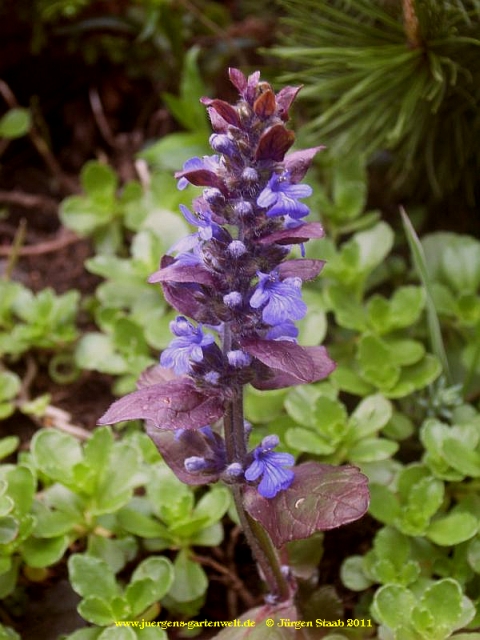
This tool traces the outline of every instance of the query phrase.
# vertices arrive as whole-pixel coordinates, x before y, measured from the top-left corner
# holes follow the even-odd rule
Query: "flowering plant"
[[[166,300],[181,314],[170,324],[174,339],[161,355],[160,364],[147,370],[139,379],[138,390],[114,402],[98,423],[104,424],[133,419],[147,420],[146,428],[168,465],[183,482],[194,485],[223,481],[231,487],[242,527],[269,589],[269,602],[291,602],[295,593],[295,581],[280,564],[279,550],[288,541],[309,537],[315,531],[334,528],[362,517],[368,506],[367,479],[353,466],[336,467],[309,461],[295,466],[293,456],[275,451],[279,441],[275,435],[269,435],[252,451],[248,444],[249,427],[243,416],[243,389],[248,383],[263,391],[323,380],[336,367],[323,346],[301,347],[296,340],[298,331],[294,323],[308,311],[301,295],[302,283],[319,275],[324,261],[305,259],[304,243],[324,234],[319,222],[304,222],[310,208],[302,201],[311,194],[311,188],[301,182],[320,147],[288,153],[295,136],[286,126],[289,109],[299,89],[287,86],[276,94],[257,72],[247,78],[238,70],[230,68],[229,77],[241,96],[235,107],[221,100],[204,98],[214,132],[209,141],[216,155],[188,160],[177,176],[180,190],[191,184],[204,187],[203,194],[193,200],[192,211],[182,205],[182,214],[197,230],[179,243],[161,260],[160,269],[149,278],[150,283],[161,283]],[[301,245],[302,258],[287,259],[293,245]]]

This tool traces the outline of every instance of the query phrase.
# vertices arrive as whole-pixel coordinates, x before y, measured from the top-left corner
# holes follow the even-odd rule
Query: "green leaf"
[[[361,336],[358,346],[357,357],[364,378],[368,382],[382,389],[388,390],[395,386],[400,377],[400,367],[392,363],[391,352],[390,348],[383,340],[376,336],[367,334]]]
[[[19,557],[12,559],[10,558],[6,559],[9,568],[1,567],[5,570],[0,574],[0,598],[4,598],[11,594],[15,588],[17,582],[19,566],[21,562]]]
[[[439,321],[433,300],[432,291],[432,285],[428,269],[428,265],[424,250],[412,224],[405,211],[401,209],[402,220],[415,267],[422,283],[426,294],[426,304],[429,334],[432,349],[439,361],[442,369],[449,382],[451,382],[451,377],[448,360],[443,342]]]
[[[287,394],[287,390],[259,391],[250,386],[246,388],[245,399],[245,415],[246,419],[254,423],[263,423],[271,421],[275,417],[281,414],[283,410],[283,403]]]
[[[398,500],[386,486],[375,483],[371,483],[369,488],[371,497],[369,511],[374,518],[386,524],[393,524],[400,515],[401,512]]]
[[[194,133],[186,132],[172,133],[162,138],[157,142],[153,143],[140,153],[139,157],[144,159],[156,169],[171,172],[178,171],[189,158],[194,157],[201,157],[211,152],[206,141],[205,133],[203,131]]]
[[[11,516],[6,516],[4,517],[0,517],[0,544],[7,544],[15,539],[18,533],[19,528],[17,520]]]
[[[36,521],[34,531],[34,535],[40,538],[53,538],[70,532],[78,522],[78,518],[77,514],[54,510],[50,510],[45,504],[38,501],[34,502],[33,511]]]
[[[425,387],[433,382],[438,378],[442,371],[442,367],[438,359],[430,354],[426,354],[424,358],[415,364],[401,369],[400,376],[395,385],[391,388],[384,390],[386,396],[393,399],[398,398],[402,398],[412,393],[417,390]]]
[[[11,109],[0,118],[0,138],[9,138],[11,139],[21,137],[29,131],[31,124],[31,115],[28,109],[18,107]]]
[[[320,393],[317,388],[309,385],[300,385],[289,391],[285,399],[284,404],[286,410],[289,416],[298,424],[310,427],[314,427],[315,423],[315,401],[320,397]]]
[[[367,305],[369,323],[376,332],[381,335],[388,332],[411,326],[417,322],[425,304],[425,295],[422,288],[413,286],[404,286],[396,289],[391,299],[387,300],[379,295],[372,296]]]
[[[173,566],[167,558],[159,557],[152,557],[145,560],[137,566],[132,576],[131,581],[125,592],[125,596],[130,606],[131,610],[133,616],[137,616],[146,610],[149,606],[158,601],[168,592],[172,585],[174,578],[174,571]]]
[[[174,563],[174,580],[169,592],[169,596],[179,603],[192,601],[204,595],[208,586],[208,579],[204,571],[200,565],[190,559],[188,550],[184,549],[177,554]]]
[[[19,634],[11,628],[5,626],[0,623],[0,637],[4,640],[21,640],[21,638]]]
[[[372,606],[372,613],[379,622],[393,629],[398,628],[405,620],[405,613],[412,611],[416,603],[416,598],[407,588],[397,585],[386,585],[379,588],[374,595],[374,600]]]
[[[112,337],[101,333],[90,332],[83,335],[76,348],[75,355],[75,359],[78,366],[83,369],[94,370],[115,375],[125,373],[128,369],[128,365],[124,357],[118,353]]]
[[[133,509],[134,508],[124,507],[118,511],[117,518],[120,525],[128,532],[144,538],[155,538],[168,537],[168,532],[167,528],[151,517]]]
[[[14,399],[18,393],[21,387],[21,380],[19,376],[9,371],[0,371],[0,402]],[[14,436],[9,436],[10,440],[7,438],[2,438],[1,443],[5,441],[12,443]],[[0,453],[0,458],[6,457],[9,453],[4,454]]]
[[[204,526],[209,526],[219,521],[226,513],[231,503],[231,494],[227,487],[220,485],[216,485],[201,497],[194,510],[193,517],[202,520]]]
[[[457,293],[476,293],[480,285],[480,242],[471,236],[448,232],[438,232],[427,235],[421,240],[427,260],[427,267],[431,278],[447,284]]]
[[[381,430],[391,419],[393,410],[391,402],[380,394],[376,394],[364,398],[358,405],[352,414],[349,421],[351,427],[353,431],[353,436],[355,440],[374,434]]]
[[[348,459],[353,463],[360,463],[377,461],[387,459],[396,453],[399,447],[398,443],[381,438],[365,438],[351,446],[349,449]]]
[[[131,536],[124,536],[120,538],[107,538],[100,535],[90,535],[88,539],[88,546],[87,551],[89,555],[102,559],[107,563],[113,573],[117,573],[123,569],[127,563],[135,559],[138,553],[138,544],[135,538]]]
[[[193,46],[185,53],[180,86],[180,98],[167,93],[161,94],[169,110],[181,125],[192,132],[197,132],[200,130],[206,138],[210,130],[208,123],[207,114],[205,106],[200,103],[200,98],[207,94],[207,90],[201,79],[201,74],[198,65],[198,57],[200,50],[198,46]]]
[[[287,430],[285,434],[285,440],[288,446],[297,451],[302,451],[311,453],[314,455],[329,455],[335,451],[335,446],[327,441],[314,431],[312,430],[300,427],[292,427]]]
[[[325,337],[327,330],[327,321],[325,307],[324,297],[322,293],[318,291],[306,288],[303,292],[303,299],[308,309],[306,316],[301,320],[297,324],[299,331],[298,343],[304,345],[321,344]]]
[[[479,524],[478,519],[471,514],[466,512],[455,512],[432,521],[426,532],[427,537],[435,543],[441,546],[450,546],[457,545],[470,539],[476,534],[479,528]]]
[[[143,479],[139,474],[142,467],[142,459],[139,450],[127,442],[119,442],[113,447],[107,463],[99,472],[94,498],[90,507],[91,513],[98,515],[104,513],[114,512],[126,504],[131,497],[134,488],[142,483]]]
[[[78,594],[85,598],[96,596],[107,599],[104,601],[109,601],[120,594],[120,590],[115,580],[115,576],[106,562],[98,558],[84,554],[74,554],[69,558],[68,563],[69,576],[72,587]]]
[[[435,628],[443,630],[453,630],[457,621],[459,620],[462,614],[462,604],[463,594],[460,585],[453,579],[446,578],[438,581],[426,589],[421,599],[421,605],[425,607],[430,612],[435,623]]]
[[[353,240],[360,250],[359,255],[359,266],[361,271],[365,273],[369,273],[376,267],[381,264],[389,253],[393,245],[394,238],[394,234],[390,226],[384,222],[378,222],[375,226],[370,229],[355,234]]]
[[[85,191],[96,199],[107,201],[112,201],[114,197],[117,186],[117,176],[111,167],[95,160],[91,160],[86,162],[81,171],[80,178],[83,187]]]
[[[342,562],[340,573],[340,576],[343,583],[347,588],[353,591],[363,591],[369,588],[373,583],[371,579],[365,574],[363,556],[351,556]]]
[[[82,461],[82,452],[81,447],[77,440],[72,436],[62,432],[49,429],[37,432],[32,439],[31,448],[34,464],[44,473],[52,479],[67,485],[75,485],[74,476],[74,468],[76,464]]]
[[[349,289],[336,285],[332,285],[326,292],[327,298],[335,314],[336,320],[341,327],[358,331],[365,331],[367,328],[367,318],[365,310],[362,304],[354,297]]]
[[[187,485],[181,482],[165,464],[160,463],[150,467],[150,479],[146,486],[147,491],[147,495],[153,506],[154,513],[165,522],[170,525],[176,524],[190,519],[194,504],[194,497],[191,488]]]
[[[385,337],[384,341],[390,350],[391,359],[394,364],[401,366],[408,366],[417,363],[425,355],[425,346],[419,341],[397,338]]]
[[[83,618],[89,622],[102,626],[105,626],[113,623],[116,619],[109,602],[100,596],[88,596],[82,600],[78,606],[78,611]]]
[[[65,553],[70,542],[69,537],[65,535],[44,539],[31,537],[24,542],[21,548],[21,555],[28,566],[36,568],[42,568],[50,566],[60,561]]]
[[[475,449],[476,444],[466,442],[462,442],[460,438],[460,434],[453,434],[445,436],[441,443],[441,452],[443,457],[452,467],[460,472],[464,475],[470,476],[476,478],[480,477],[480,454]]]

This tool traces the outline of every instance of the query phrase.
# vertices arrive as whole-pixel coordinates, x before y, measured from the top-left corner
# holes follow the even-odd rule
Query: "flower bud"
[[[187,472],[192,473],[196,473],[200,472],[204,470],[208,467],[208,464],[204,457],[196,456],[192,456],[184,460],[184,466]]]
[[[211,148],[219,153],[220,153],[230,157],[237,155],[237,146],[227,135],[223,134],[211,134],[209,141]]]
[[[241,305],[243,300],[241,293],[237,291],[234,291],[227,294],[223,297],[223,301],[226,306],[230,308],[234,308]]]
[[[236,258],[238,258],[245,254],[247,250],[245,244],[242,242],[238,240],[233,240],[228,246],[228,250],[231,255]]]

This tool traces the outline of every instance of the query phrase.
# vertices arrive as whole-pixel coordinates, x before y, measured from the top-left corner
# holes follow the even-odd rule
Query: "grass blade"
[[[415,268],[426,293],[426,305],[428,329],[431,346],[433,353],[439,360],[442,366],[444,374],[449,384],[453,384],[451,376],[449,365],[441,333],[440,324],[435,306],[433,300],[431,283],[427,268],[426,260],[422,245],[410,220],[404,209],[400,208],[404,228]]]

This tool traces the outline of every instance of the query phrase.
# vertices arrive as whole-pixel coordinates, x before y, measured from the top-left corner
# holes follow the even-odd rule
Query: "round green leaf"
[[[364,438],[364,439],[356,443],[350,448],[348,456],[349,460],[354,463],[371,462],[387,459],[391,457],[398,449],[399,445],[395,442],[381,438]]]
[[[472,514],[464,512],[450,513],[446,516],[433,521],[428,528],[426,533],[427,537],[435,543],[441,546],[450,546],[459,544],[473,537],[477,532],[479,527],[478,520]]]
[[[78,366],[83,369],[94,370],[115,375],[125,373],[128,369],[128,364],[124,358],[116,351],[114,341],[111,336],[105,334],[92,332],[84,335],[77,346],[75,354],[75,359]]]
[[[21,553],[27,565],[34,568],[43,568],[57,563],[63,556],[68,547],[70,540],[66,534],[61,536],[45,539],[29,537],[24,543],[21,548]]]
[[[362,556],[351,556],[342,563],[340,573],[341,579],[344,585],[349,589],[353,591],[362,591],[368,588],[372,585],[372,581],[367,577],[364,571],[363,558]]]
[[[375,618],[382,624],[394,629],[400,626],[405,620],[406,612],[411,612],[416,603],[416,597],[407,589],[401,586],[395,585],[387,585],[380,587],[375,594],[372,608],[372,612]]]
[[[72,483],[74,478],[73,471],[74,466],[82,460],[82,453],[80,443],[72,436],[65,433],[53,430],[43,430],[36,433],[32,439],[31,450],[35,466],[52,479],[64,483]]]
[[[7,544],[15,539],[19,529],[18,522],[11,516],[0,517],[0,544]]]
[[[119,588],[117,584],[113,573],[106,562],[98,558],[84,554],[75,554],[70,557],[68,561],[69,576],[72,587],[77,593],[83,597],[92,596],[98,596],[103,598],[112,599],[119,594]]]
[[[204,595],[208,586],[208,579],[202,567],[197,563],[189,559],[187,550],[181,550],[178,554],[175,560],[174,565],[175,574],[173,583],[168,595],[178,602],[188,602],[196,599]]]
[[[31,116],[29,111],[24,108],[12,108],[0,118],[0,137],[7,138],[12,138],[10,139],[21,137],[27,133],[31,125]]]

